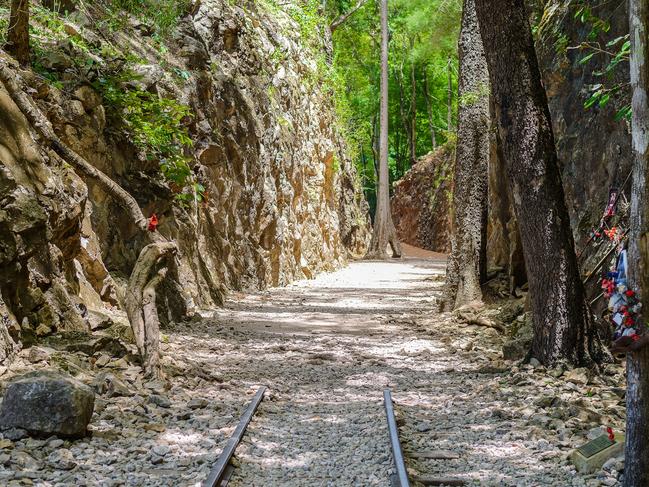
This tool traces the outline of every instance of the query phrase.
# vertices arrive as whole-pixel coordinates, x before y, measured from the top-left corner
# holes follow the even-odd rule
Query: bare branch
[[[341,15],[330,24],[330,30],[332,33],[339,27],[344,23],[357,11],[365,4],[367,0],[358,0],[355,6],[343,14]]]

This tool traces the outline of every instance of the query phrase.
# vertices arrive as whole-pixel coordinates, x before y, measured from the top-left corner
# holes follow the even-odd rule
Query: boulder
[[[521,360],[525,358],[531,347],[532,341],[530,338],[519,338],[510,341],[503,344],[503,358],[506,360]]]
[[[65,437],[82,437],[86,435],[88,424],[92,416],[94,407],[94,392],[87,386],[67,375],[52,371],[36,371],[15,378],[8,384],[0,411],[0,429],[5,430],[15,428],[21,428],[36,436],[55,435]]]

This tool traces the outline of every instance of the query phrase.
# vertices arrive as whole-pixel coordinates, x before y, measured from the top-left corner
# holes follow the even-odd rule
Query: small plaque
[[[610,440],[607,435],[603,435],[597,438],[578,448],[577,451],[586,458],[589,458],[606,449],[615,444],[615,440]]]

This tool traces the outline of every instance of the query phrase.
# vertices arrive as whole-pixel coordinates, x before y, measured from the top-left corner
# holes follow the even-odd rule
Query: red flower
[[[627,290],[625,293],[625,294],[627,297],[631,297],[635,296],[635,292],[632,290]]]

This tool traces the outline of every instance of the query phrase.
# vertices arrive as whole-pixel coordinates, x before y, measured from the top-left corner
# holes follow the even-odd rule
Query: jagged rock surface
[[[56,41],[46,67],[64,79],[64,90],[27,70],[20,73],[34,98],[64,142],[134,195],[147,216],[155,212],[161,220],[160,231],[180,245],[179,279],[185,294],[162,293],[166,311],[161,317],[165,323],[178,317],[185,308],[206,308],[220,303],[229,289],[262,289],[337,268],[351,256],[363,255],[369,237],[367,211],[352,163],[336,127],[336,119],[330,96],[317,83],[317,51],[302,44],[297,23],[280,11],[266,11],[260,6],[239,7],[226,0],[205,0],[181,20],[166,51],[162,51],[141,23],[133,20],[122,30],[97,33],[92,8],[72,13],[65,28],[91,44],[106,42],[127,48],[138,61],[133,70],[141,76],[136,82],[146,89],[190,106],[194,117],[187,124],[192,141],[193,173],[206,190],[206,200],[196,208],[182,208],[173,203],[173,191],[162,181],[157,162],[147,161],[121,134],[109,116],[106,102],[90,85],[87,72],[75,64],[75,44]],[[0,290],[17,329],[10,330],[15,340],[28,340],[58,331],[88,331],[92,320],[86,308],[114,313],[122,298],[124,284],[144,243],[119,206],[99,186],[78,177],[69,167],[43,147],[4,90],[0,88]]]
[[[578,50],[565,48],[585,42],[590,28],[573,17],[571,7],[576,3],[553,0],[545,4],[537,44],[537,50],[541,66],[551,114],[559,159],[563,164],[562,176],[573,230],[577,242],[583,241],[588,229],[597,224],[602,215],[609,197],[608,188],[621,186],[630,173],[632,161],[631,152],[631,137],[628,124],[624,121],[615,121],[616,111],[630,101],[630,93],[627,86],[629,73],[628,64],[622,63],[614,70],[610,79],[596,76],[597,72],[605,69],[610,60],[605,56],[595,55],[587,64],[579,61],[588,53]],[[604,35],[607,42],[629,32],[627,3],[603,4],[593,7],[593,15],[607,20],[612,25]],[[619,96],[614,96],[606,107],[583,108],[591,87],[605,81],[608,87],[619,83],[623,86]],[[626,189],[628,195],[631,185],[628,180]]]
[[[394,222],[399,240],[420,248],[441,252],[448,252],[450,248],[450,233],[451,229],[450,208],[450,196],[452,192],[452,180],[454,148],[447,146],[443,146],[418,160],[417,164],[413,167],[395,184],[394,193],[391,202],[391,208]]]

